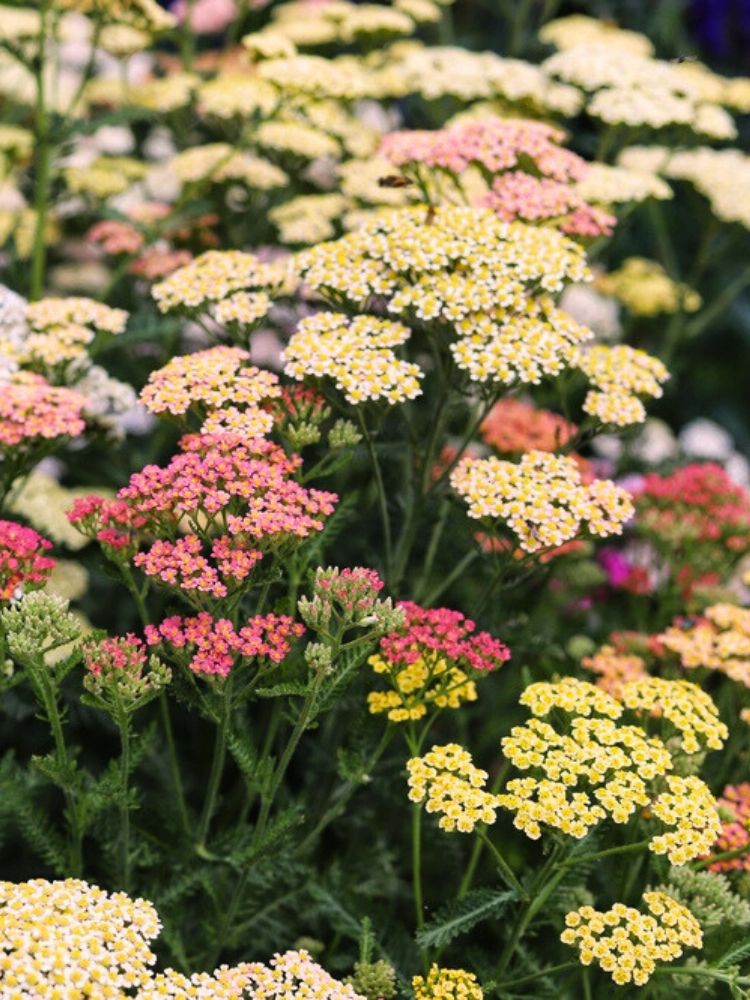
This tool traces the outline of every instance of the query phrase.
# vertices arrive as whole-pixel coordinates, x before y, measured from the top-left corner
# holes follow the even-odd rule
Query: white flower
[[[733,439],[727,431],[714,421],[704,418],[697,418],[685,426],[680,433],[678,440],[684,452],[691,457],[722,461],[729,459],[734,449]]]

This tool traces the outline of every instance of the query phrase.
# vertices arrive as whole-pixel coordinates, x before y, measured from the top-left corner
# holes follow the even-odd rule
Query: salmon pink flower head
[[[26,372],[14,373],[11,383],[2,386],[0,394],[0,446],[19,448],[28,450],[46,441],[66,437],[74,438],[80,436],[85,429],[83,411],[87,404],[87,398],[69,388],[50,386],[42,376]]]
[[[534,450],[554,452],[564,448],[578,431],[577,426],[552,411],[536,407],[530,403],[509,397],[501,400],[493,406],[480,425],[480,433],[485,442],[499,452],[504,453],[524,452]]]
[[[0,601],[8,601],[24,591],[44,585],[55,565],[55,560],[44,554],[52,547],[51,543],[32,529],[8,520],[0,520]]]
[[[380,653],[390,664],[407,666],[425,658],[444,658],[464,670],[469,669],[486,673],[497,669],[512,656],[506,645],[485,631],[476,632],[476,623],[461,613],[447,608],[425,609],[413,602],[403,601],[397,605],[405,612],[406,624],[402,630],[391,632],[380,640]]]
[[[727,817],[723,823],[721,833],[713,846],[713,854],[719,855],[725,852],[746,848],[746,852],[736,857],[719,859],[708,865],[708,871],[719,872],[738,870],[750,871],[750,783],[744,782],[736,785],[727,785],[717,800],[718,809]]]
[[[295,639],[302,635],[304,627],[287,616],[271,614],[248,619],[245,625],[236,629],[228,619],[216,618],[206,611],[192,617],[169,617],[156,626],[147,626],[145,632],[147,645],[160,647],[196,674],[212,675],[224,678],[233,670],[256,661],[268,661],[277,665],[287,656]]]

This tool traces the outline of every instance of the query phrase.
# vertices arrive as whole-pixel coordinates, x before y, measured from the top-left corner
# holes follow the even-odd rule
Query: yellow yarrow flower
[[[409,798],[413,803],[425,803],[426,812],[440,814],[439,827],[446,831],[472,832],[478,823],[491,824],[496,821],[497,797],[486,791],[487,772],[475,767],[469,753],[458,744],[448,744],[443,746],[434,746],[423,756],[410,759],[407,763]]]
[[[596,962],[602,970],[610,974],[617,986],[632,983],[640,987],[648,981],[660,962],[670,962],[681,956],[684,948],[702,948],[703,940],[700,924],[687,907],[664,892],[645,892],[642,898],[649,913],[645,914],[634,908],[616,902],[608,911],[599,911],[590,906],[584,906],[567,914],[565,920],[566,928],[561,935],[561,941],[578,949],[581,963],[586,966]]]
[[[430,708],[456,709],[466,702],[476,701],[477,696],[476,685],[465,672],[454,666],[450,666],[443,658],[436,656],[421,656],[408,665],[395,667],[379,654],[375,654],[367,661],[376,673],[387,675],[393,689],[385,692],[375,691],[368,693],[368,706],[371,714],[387,713],[388,721],[397,722],[413,721],[425,716]]]
[[[412,977],[412,986],[415,1000],[483,1000],[483,991],[479,985],[475,975],[460,969],[445,969],[433,964],[425,977],[419,976]]]

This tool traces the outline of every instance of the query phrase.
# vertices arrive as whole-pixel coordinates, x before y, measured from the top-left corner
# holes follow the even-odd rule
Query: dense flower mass
[[[219,346],[207,350],[174,358],[163,368],[152,373],[140,396],[141,400],[151,413],[164,413],[183,418],[191,408],[202,418],[201,432],[208,434],[226,431],[250,438],[262,437],[269,432],[273,424],[273,415],[261,404],[280,395],[279,379],[273,374],[248,364],[249,352],[237,347]]]
[[[696,753],[703,749],[721,750],[729,734],[726,725],[720,720],[717,708],[710,696],[697,685],[685,680],[666,680],[652,676],[627,682],[623,687],[620,696],[624,705],[627,709],[639,712],[647,712],[664,719],[679,732],[682,750],[688,754]]]
[[[84,680],[87,690],[98,696],[106,696],[112,690],[117,700],[133,703],[142,702],[151,694],[161,689],[170,679],[170,671],[154,657],[149,658],[144,643],[132,633],[122,637],[109,637],[99,640],[88,640],[83,647],[83,662],[88,673]]]
[[[673,625],[657,636],[657,641],[663,649],[678,656],[682,667],[688,670],[699,668],[718,671],[746,687],[750,687],[750,609],[728,604],[718,604],[706,608],[703,619]]]
[[[699,546],[700,561],[710,560],[709,568],[713,569],[731,557],[736,557],[750,549],[750,492],[730,479],[725,469],[716,463],[706,462],[686,465],[667,475],[649,473],[636,492],[637,528],[658,544],[662,544],[669,551],[680,550],[689,545],[695,561]]]
[[[613,645],[605,644],[598,649],[593,655],[583,658],[581,664],[586,669],[597,675],[596,684],[616,699],[620,699],[624,685],[647,675],[645,660],[639,655],[616,649]]]
[[[174,616],[165,619],[157,626],[147,625],[145,633],[148,646],[159,647],[194,673],[226,677],[234,670],[256,661],[278,664],[286,657],[294,640],[302,634],[304,627],[287,616],[271,614],[248,619],[242,627],[236,627],[227,619],[215,619],[207,612],[201,612],[197,616],[185,618]]]
[[[681,956],[684,948],[702,948],[703,937],[700,925],[688,908],[665,893],[653,891],[644,893],[643,898],[649,913],[645,914],[634,908],[617,902],[607,911],[599,911],[588,905],[566,914],[566,929],[561,936],[563,943],[577,947],[583,966],[595,962],[620,986],[631,982],[640,987],[648,981],[660,962],[670,962]]]
[[[490,208],[504,221],[520,220],[530,222],[554,220],[565,233],[594,236],[611,233],[614,217],[586,203],[572,184],[586,175],[588,165],[583,159],[559,145],[565,135],[561,131],[541,122],[521,119],[503,119],[489,116],[459,123],[435,132],[418,131],[390,133],[383,141],[380,153],[408,175],[414,172],[421,178],[420,169],[424,167],[449,174],[455,184],[462,186],[462,175],[471,167],[478,167],[489,182],[489,188],[478,197],[478,203]],[[476,185],[476,178],[463,180],[469,189]]]
[[[208,251],[175,272],[151,290],[160,311],[200,311],[231,297],[238,292],[274,286],[279,283],[280,273],[273,265],[262,263],[254,254],[238,251]]]
[[[719,872],[739,870],[750,871],[750,783],[745,782],[734,785],[727,785],[715,802],[723,816],[720,833],[712,847],[709,857],[715,857],[708,866],[710,871]],[[726,854],[733,855],[728,857],[722,857]]]
[[[469,517],[482,521],[491,530],[502,530],[506,525],[518,539],[521,548],[530,553],[556,547],[575,538],[585,530],[601,538],[621,533],[623,525],[632,517],[634,507],[626,490],[605,479],[583,482],[576,460],[542,451],[530,451],[523,455],[518,464],[493,457],[476,460],[465,457],[451,473],[451,485],[467,503]]]
[[[47,998],[68,995],[73,988],[81,995],[123,995],[148,983],[155,958],[149,942],[158,936],[161,925],[154,907],[146,900],[132,900],[123,893],[109,893],[77,879],[52,882],[36,879],[20,883],[0,882],[0,949],[3,955],[3,978],[6,983],[13,982],[18,990],[17,996]]]
[[[665,313],[674,313],[681,309],[687,312],[694,312],[701,307],[701,297],[686,285],[673,281],[658,263],[644,258],[630,257],[616,270],[600,276],[596,280],[597,288],[605,294],[615,297],[634,315],[649,317]]]
[[[55,560],[45,554],[53,545],[34,530],[11,521],[0,520],[0,601],[7,601],[36,586],[44,585],[55,565]]]
[[[363,315],[350,319],[342,313],[321,312],[300,322],[284,353],[286,375],[299,380],[330,378],[349,402],[355,404],[370,400],[384,399],[392,405],[421,395],[420,380],[424,375],[416,364],[400,360],[392,349],[405,343],[410,335],[409,329],[400,323]]]
[[[488,774],[473,764],[469,753],[456,743],[443,746],[434,746],[423,756],[410,759],[407,763],[409,798],[414,803],[424,803],[426,812],[440,814],[439,827],[444,830],[471,833],[477,824],[493,824],[496,819],[497,797],[485,790]]]
[[[74,438],[82,434],[85,429],[83,414],[87,401],[81,394],[67,388],[49,385],[42,376],[24,372],[15,374],[9,384],[3,385],[0,394],[0,445],[7,447],[20,447],[26,451],[45,442],[67,437]]]
[[[504,644],[485,632],[475,632],[476,624],[459,613],[445,608],[426,610],[411,602],[401,602],[400,606],[406,618],[404,627],[385,636],[380,641],[380,651],[368,660],[373,670],[387,679],[391,687],[389,691],[373,691],[367,697],[371,714],[386,713],[389,720],[395,722],[408,722],[422,718],[430,709],[459,708],[462,703],[476,700],[475,678],[480,674],[495,670],[510,658],[510,652]]]
[[[386,211],[338,241],[321,244],[298,257],[304,281],[334,303],[342,298],[360,309],[373,297],[385,299],[388,311],[401,317],[408,326],[445,328],[454,339],[450,347],[456,366],[476,382],[537,383],[546,375],[558,375],[572,360],[576,346],[590,338],[592,334],[555,305],[552,296],[563,289],[565,283],[586,280],[588,275],[582,248],[553,230],[503,222],[486,209],[450,207],[431,209],[424,206]]]
[[[583,405],[584,412],[598,418],[603,424],[611,424],[622,427],[645,420],[646,413],[640,397],[660,398],[663,393],[661,386],[669,377],[667,370],[661,361],[641,350],[624,345],[614,346],[596,345],[577,352],[575,364],[586,374],[593,388],[587,395]]]

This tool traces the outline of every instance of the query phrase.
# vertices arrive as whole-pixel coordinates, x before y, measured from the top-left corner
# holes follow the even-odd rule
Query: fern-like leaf
[[[467,894],[464,898],[453,901],[438,911],[434,919],[427,924],[417,933],[417,941],[421,948],[442,948],[461,935],[466,933],[485,920],[495,916],[518,896],[514,891],[499,891],[488,889],[477,889]]]

